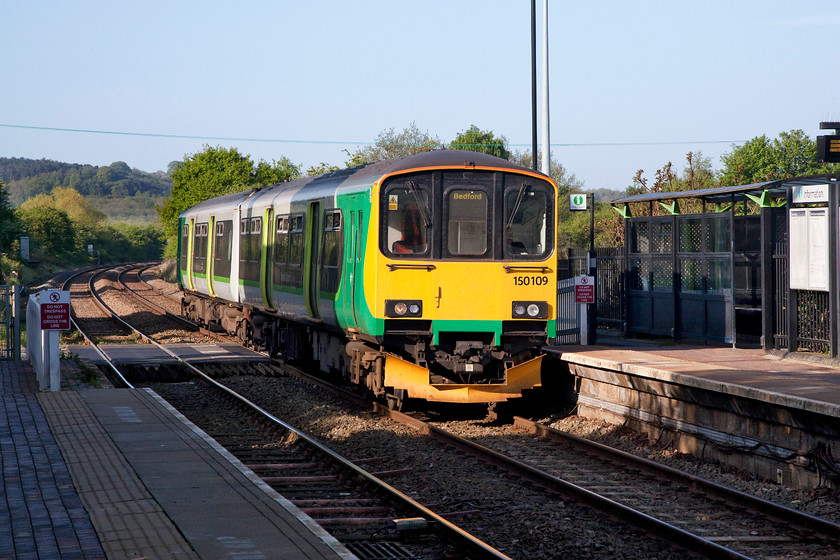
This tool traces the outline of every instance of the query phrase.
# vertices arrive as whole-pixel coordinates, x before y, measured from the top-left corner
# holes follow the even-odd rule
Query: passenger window
[[[487,223],[488,207],[488,198],[486,192],[477,190],[456,189],[450,191],[447,195],[447,251],[453,255],[483,255],[487,250],[487,239],[488,227]]]
[[[224,278],[228,278],[230,274],[232,251],[232,221],[230,220],[216,222],[216,236],[214,252],[214,264],[213,275]]]
[[[276,220],[275,243],[275,257],[274,262],[277,264],[286,264],[288,260],[289,232],[289,217],[278,217]]]
[[[180,268],[183,272],[187,270],[188,262],[189,225],[185,223],[182,228],[181,243],[181,249]]]
[[[322,266],[321,275],[321,290],[326,293],[334,294],[337,293],[340,280],[339,272],[339,268],[341,257],[341,214],[339,210],[335,210],[325,212],[323,240]]]
[[[208,239],[208,223],[200,223],[195,225],[194,231],[193,250],[193,272],[199,274],[205,274],[207,270],[206,264]]]
[[[290,220],[290,251],[289,264],[296,266],[302,266],[303,262],[303,229],[304,225],[302,216],[293,216]]]

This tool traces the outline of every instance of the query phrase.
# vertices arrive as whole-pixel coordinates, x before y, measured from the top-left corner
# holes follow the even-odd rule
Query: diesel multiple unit
[[[180,214],[179,280],[184,290],[183,313],[197,322],[236,336],[247,344],[288,360],[316,360],[322,371],[338,373],[398,405],[407,397],[449,402],[497,402],[520,396],[523,390],[540,385],[541,348],[555,333],[556,266],[555,243],[557,188],[550,178],[505,160],[474,152],[438,150],[205,200]]]

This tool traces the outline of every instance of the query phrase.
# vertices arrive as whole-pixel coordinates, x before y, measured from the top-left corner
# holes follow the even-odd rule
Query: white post
[[[582,303],[579,308],[580,324],[580,341],[581,345],[589,345],[588,328],[588,304]]]
[[[40,391],[49,390],[55,392],[60,391],[59,331],[42,329],[40,308],[42,304],[40,300],[40,294],[31,297],[27,311],[27,355],[32,363],[37,375]]]
[[[40,354],[39,361],[40,367],[38,370],[39,388],[42,392],[49,388],[50,380],[50,332],[39,328],[40,342]]]
[[[49,381],[50,391],[58,393],[61,389],[60,364],[60,352],[59,331],[51,330],[46,332],[49,340],[47,358],[49,361]]]

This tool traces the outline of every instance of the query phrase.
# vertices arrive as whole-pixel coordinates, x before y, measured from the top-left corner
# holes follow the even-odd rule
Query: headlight
[[[548,315],[548,305],[546,302],[536,301],[523,301],[519,302],[513,302],[512,309],[512,317],[516,319],[547,319]]]
[[[422,301],[418,300],[385,300],[385,316],[391,318],[400,318],[407,317],[414,318],[422,316]]]

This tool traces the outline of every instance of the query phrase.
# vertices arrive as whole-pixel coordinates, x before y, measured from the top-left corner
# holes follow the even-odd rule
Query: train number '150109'
[[[548,276],[513,276],[515,286],[540,286],[547,285],[549,281]]]

